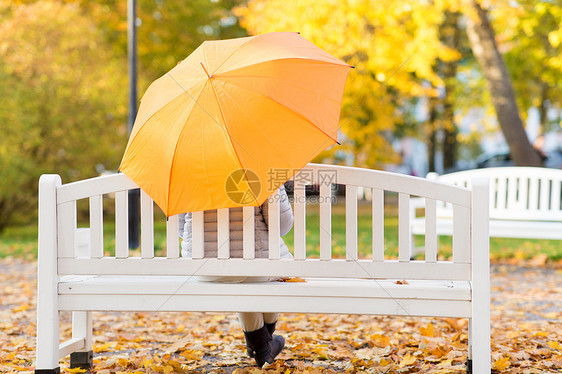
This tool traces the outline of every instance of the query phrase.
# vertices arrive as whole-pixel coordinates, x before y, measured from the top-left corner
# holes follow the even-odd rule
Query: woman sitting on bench
[[[237,314],[245,335],[248,355],[254,358],[258,366],[262,367],[265,363],[271,364],[284,347],[285,341],[283,337],[273,334],[279,313],[243,312]],[[254,207],[255,231],[255,258],[269,258],[268,231],[268,200],[259,207]],[[243,258],[243,208],[230,208],[229,213],[230,247],[230,258]],[[218,253],[217,234],[217,210],[204,211],[204,258],[216,258]],[[279,188],[280,206],[280,236],[286,235],[292,228],[294,215],[283,185]],[[179,223],[180,235],[183,239],[181,246],[183,257],[192,258],[192,217],[190,212],[179,216]],[[274,281],[278,278],[266,277],[247,277],[225,276],[220,277],[204,276],[199,276],[197,280],[209,282],[243,283]],[[288,249],[281,238],[280,243],[280,258],[293,258]]]

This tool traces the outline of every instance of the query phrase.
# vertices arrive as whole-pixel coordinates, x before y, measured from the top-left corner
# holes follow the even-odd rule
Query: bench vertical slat
[[[103,230],[103,195],[96,195],[89,198],[89,205],[90,227],[90,249],[92,258],[99,258],[103,257],[104,253]]]
[[[537,178],[533,178],[528,180],[529,187],[528,206],[528,210],[538,210],[539,198],[539,191],[538,180]]]
[[[279,190],[276,190],[270,197],[268,200],[268,206],[269,210],[268,214],[269,244],[269,259],[280,259],[280,206],[279,201],[280,199]]]
[[[410,195],[405,193],[399,193],[398,208],[398,215],[399,225],[398,229],[399,255],[399,262],[408,262],[410,259],[410,211],[409,212]]]
[[[301,181],[295,179],[293,193],[294,199],[294,258],[297,260],[306,260],[306,193],[305,184]]]
[[[517,206],[518,202],[518,192],[520,180],[515,176],[513,177],[508,178],[508,182],[507,189],[508,187],[507,196],[507,207],[508,207],[512,208]]]
[[[141,258],[154,258],[154,225],[153,202],[151,198],[145,192],[141,190],[140,196],[141,218]]]
[[[503,176],[502,176],[498,178],[497,200],[497,206],[499,210],[505,211],[507,208],[507,177]]]
[[[456,263],[470,263],[470,208],[454,204],[453,208],[453,261]]]
[[[540,205],[539,209],[542,211],[548,211],[549,209],[549,204],[551,189],[551,182],[549,178],[541,178],[540,181],[540,193],[539,191],[540,199]]]
[[[243,259],[254,259],[255,257],[255,207],[251,206],[243,207]]]
[[[58,235],[58,256],[62,258],[70,258],[75,257],[75,244],[76,240],[75,238],[77,226],[76,209],[76,200],[58,205],[57,209]]]
[[[357,228],[357,186],[346,185],[346,259],[349,261],[353,261],[358,259],[357,237],[358,233]]]
[[[435,263],[437,259],[438,236],[436,230],[437,225],[436,208],[436,199],[425,198],[425,261],[429,263]]]
[[[200,259],[204,258],[204,211],[199,211],[191,213],[192,217],[192,259]]]
[[[217,253],[219,259],[226,259],[230,258],[230,238],[229,215],[229,209],[218,209],[217,212]]]
[[[331,260],[331,237],[332,233],[331,226],[331,183],[322,182],[320,186],[320,228],[319,226],[320,234],[320,260]]]
[[[380,189],[372,189],[372,253],[373,261],[378,262],[384,261],[384,190]]]
[[[562,190],[562,180],[558,179],[558,180],[553,178],[552,181],[552,201],[549,203],[551,204],[550,209],[554,212],[555,212],[562,209],[561,203],[562,193],[561,188]]]
[[[173,259],[174,258],[179,258],[179,246],[178,223],[179,219],[178,215],[173,215],[175,216],[168,217],[166,226],[167,248],[167,258]]]
[[[119,191],[115,193],[115,217],[116,221],[115,232],[115,258],[127,258],[129,253],[128,244],[128,190],[123,191]]]

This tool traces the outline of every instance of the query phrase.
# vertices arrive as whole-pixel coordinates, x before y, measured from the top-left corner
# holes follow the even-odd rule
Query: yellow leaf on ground
[[[551,341],[547,342],[548,346],[559,351],[562,347],[558,341]]]
[[[432,324],[430,323],[428,323],[427,327],[421,327],[420,329],[420,333],[424,336],[430,337],[434,337],[434,328]]]
[[[382,366],[388,366],[391,362],[388,360],[384,358],[381,358],[380,362],[378,363]]]
[[[416,361],[416,357],[411,355],[409,354],[411,353],[407,353],[402,359],[400,363],[399,362],[399,367],[402,368],[406,366],[414,364]]]
[[[295,278],[290,278],[285,281],[287,282],[306,282],[306,280],[302,278],[298,277],[293,277]]]
[[[69,373],[76,374],[84,373],[88,370],[81,368],[70,368],[65,371]]]
[[[494,362],[492,368],[497,370],[500,371],[507,369],[510,365],[510,362],[509,357],[504,357],[499,359]]]

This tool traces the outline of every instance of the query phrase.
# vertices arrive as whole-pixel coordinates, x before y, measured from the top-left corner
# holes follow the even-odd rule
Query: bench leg
[[[468,318],[468,351],[466,367],[466,372],[467,374],[471,374],[472,372],[472,342],[473,338],[472,329],[472,318]]]
[[[93,354],[92,345],[93,341],[92,336],[92,312],[72,312],[72,338],[83,338],[85,343],[84,348],[80,351],[71,353],[70,358],[70,368],[81,368],[87,370],[93,367]]]

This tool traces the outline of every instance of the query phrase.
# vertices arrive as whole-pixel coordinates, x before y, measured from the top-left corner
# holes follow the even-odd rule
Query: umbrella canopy
[[[343,91],[350,66],[325,52],[296,33],[277,32],[250,37],[218,41],[206,41],[173,69],[150,85],[143,97],[119,170],[131,178],[154,200],[167,216],[187,212],[261,204],[282,184],[323,150],[336,142]]]

